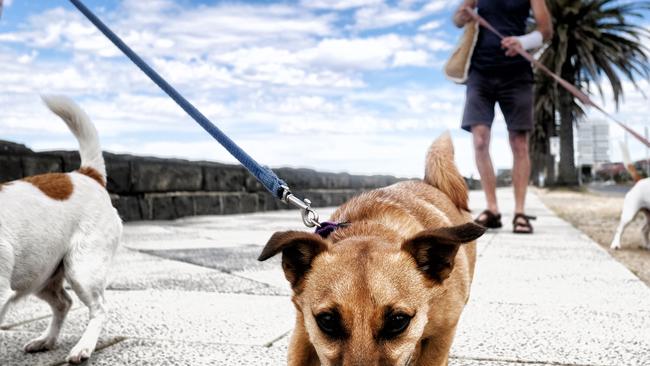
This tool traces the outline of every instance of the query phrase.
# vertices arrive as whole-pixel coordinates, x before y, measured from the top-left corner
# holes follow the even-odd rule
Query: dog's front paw
[[[23,350],[28,353],[45,351],[53,349],[56,341],[55,339],[44,337],[40,337],[30,341],[24,345]]]
[[[76,345],[70,352],[66,360],[69,364],[78,364],[90,358],[90,356],[93,352],[93,348]]]

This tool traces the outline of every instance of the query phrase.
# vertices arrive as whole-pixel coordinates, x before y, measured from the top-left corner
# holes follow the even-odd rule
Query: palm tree
[[[557,121],[555,104],[557,90],[554,79],[547,77],[545,73],[535,72],[535,78],[534,91],[536,96],[534,106],[536,124],[531,134],[529,150],[531,159],[531,180],[537,184],[541,172],[546,176],[546,184],[554,184],[552,180],[555,176],[555,162],[550,150],[550,137],[557,137]]]
[[[637,87],[637,78],[648,78],[650,74],[649,49],[641,42],[650,35],[650,31],[636,22],[643,19],[643,12],[650,9],[650,1],[588,0],[546,0],[553,19],[554,35],[550,43],[543,51],[539,61],[569,82],[588,92],[595,85],[600,95],[604,97],[600,81],[605,77],[611,86],[617,108],[623,95],[622,78],[628,79]],[[548,139],[556,134],[560,136],[560,158],[558,185],[574,185],[578,183],[574,159],[573,125],[584,113],[571,94],[551,81],[547,75],[537,72],[535,113],[537,122],[531,138],[533,159],[541,162],[538,154],[548,155]]]

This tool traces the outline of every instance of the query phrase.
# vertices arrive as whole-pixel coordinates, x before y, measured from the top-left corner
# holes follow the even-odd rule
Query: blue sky
[[[444,80],[441,70],[460,33],[449,20],[459,1],[383,0],[215,1],[124,0],[120,1],[85,0],[86,5],[93,10],[205,114],[261,163],[273,166],[308,167],[326,171],[422,176],[424,155],[431,141],[445,130],[451,130],[456,144],[456,161],[463,175],[476,175],[469,135],[459,130],[465,88]],[[67,94],[79,102],[96,123],[105,151],[231,162],[235,161],[85,20],[68,1],[6,0],[0,27],[0,138],[24,143],[35,149],[76,149],[76,143],[64,127],[40,104],[39,93]],[[617,115],[639,131],[650,124],[648,100],[628,85],[625,100]],[[499,113],[493,129],[493,154],[496,167],[507,168],[511,162],[504,123]],[[619,158],[617,140],[623,139],[623,131],[611,126],[613,158]],[[646,154],[641,145],[631,142],[632,157],[641,158]],[[646,80],[640,86],[649,90]]]

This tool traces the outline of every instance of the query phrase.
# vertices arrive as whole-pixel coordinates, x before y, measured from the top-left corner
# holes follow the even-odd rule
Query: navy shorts
[[[515,70],[511,72],[493,72],[471,69],[467,81],[466,100],[461,128],[471,132],[471,127],[480,124],[491,127],[495,114],[495,104],[498,103],[504,116],[509,131],[527,132],[533,130],[533,75],[531,67],[526,64],[527,68]]]

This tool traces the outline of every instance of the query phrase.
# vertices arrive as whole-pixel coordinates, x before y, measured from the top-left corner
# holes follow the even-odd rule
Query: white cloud
[[[304,7],[309,8],[318,9],[339,10],[343,10],[361,7],[364,6],[381,4],[384,0],[301,0],[300,4]]]
[[[221,52],[225,48],[234,48],[249,44],[281,44],[288,45],[295,41],[298,48],[306,38],[335,34],[331,24],[333,18],[329,15],[313,15],[298,8],[278,5],[266,6],[227,5],[184,9],[165,1],[157,1],[158,6],[141,5],[139,1],[128,1],[122,5],[121,13],[103,16],[108,24],[133,48],[146,55],[166,55],[191,54],[195,57],[206,52]],[[90,24],[77,13],[59,8],[55,8],[29,17],[28,21],[20,30],[1,34],[0,41],[18,42],[35,47],[50,48],[54,47],[91,53],[103,52],[106,57],[119,55],[114,47]],[[166,47],[160,48],[160,39]],[[176,45],[175,49],[170,49],[169,45]]]
[[[22,64],[28,64],[33,62],[38,56],[38,51],[34,50],[33,50],[28,54],[24,54],[18,57],[17,61]]]
[[[262,40],[277,37],[284,39],[292,37],[299,37],[313,35],[323,36],[333,34],[331,23],[333,19],[331,15],[314,15],[299,8],[280,5],[260,6],[230,5],[203,7],[189,10],[177,15],[175,20],[171,19],[165,24],[160,27],[159,31],[169,36],[179,33],[196,37],[217,39],[222,35],[236,35],[246,38],[255,38]]]
[[[307,111],[318,111],[322,113],[335,113],[338,109],[337,105],[329,101],[325,98],[321,96],[291,96],[280,103],[277,108],[277,113],[288,114],[301,114]]]
[[[453,5],[456,1],[451,2],[444,0],[425,1],[415,0],[410,1],[400,1],[396,6],[392,6],[385,3],[359,8],[355,13],[355,21],[354,28],[362,30],[375,29],[381,29],[397,25],[413,23],[433,14],[439,13]]]
[[[383,4],[375,7],[362,8],[357,11],[355,16],[356,20],[355,28],[360,29],[372,29],[385,28],[399,24],[413,22],[423,17],[425,15],[417,11],[397,9]]]
[[[418,47],[422,47],[427,49],[432,52],[438,52],[449,51],[454,48],[454,46],[438,36],[431,36],[420,34],[413,37],[413,42]]]
[[[435,0],[433,1],[428,1],[424,7],[423,6],[423,11],[427,13],[433,13],[437,12],[454,7],[461,1],[459,0]]]
[[[378,70],[387,68],[413,65],[424,66],[429,65],[432,58],[427,51],[432,49],[437,50],[452,48],[443,41],[431,40],[425,37],[420,37],[420,42],[415,42],[409,37],[404,37],[392,34],[373,37],[359,38],[326,38],[310,47],[295,51],[270,47],[248,48],[243,48],[227,53],[214,56],[215,60],[229,64],[239,73],[254,73],[263,69],[274,69],[280,67],[302,68],[310,70],[326,68],[335,74],[342,73],[336,77],[344,82],[335,83],[340,87],[360,86],[364,85],[348,73],[366,70]]]
[[[129,11],[123,16],[109,13],[105,16],[127,43],[148,60],[153,58],[175,82],[196,85],[199,80],[211,80],[218,84],[237,85],[266,83],[326,87],[359,87],[364,85],[354,73],[359,70],[386,68],[402,64],[389,62],[397,52],[423,53],[413,49],[409,41],[393,34],[377,37],[352,39],[321,37],[334,34],[332,23],[335,17],[323,15],[316,16],[297,8],[279,5],[265,7],[257,6],[231,5],[182,9],[167,1],[158,1],[150,8],[141,6],[137,1],[128,1],[121,7]],[[58,7],[30,17],[26,25],[19,30],[0,34],[0,42],[19,44],[41,49],[57,48],[92,58],[112,58],[123,61],[121,53],[78,14]]]
[[[140,0],[122,0],[121,6],[128,12],[137,12],[143,14],[154,12],[154,13],[167,10],[179,9],[175,2],[168,0],[148,0],[144,2]]]
[[[430,63],[429,59],[429,55],[427,52],[420,50],[416,50],[412,51],[399,51],[394,55],[393,66],[397,67],[402,66],[426,66]]]
[[[370,38],[342,39],[326,39],[320,42],[316,47],[309,49],[300,52],[300,57],[305,60],[313,64],[324,66],[326,65],[337,68],[368,69],[382,69],[388,67],[390,58],[398,51],[408,47],[406,40],[394,34]]]
[[[420,31],[428,31],[435,30],[441,27],[444,23],[443,21],[439,20],[433,20],[422,25],[417,29]]]

